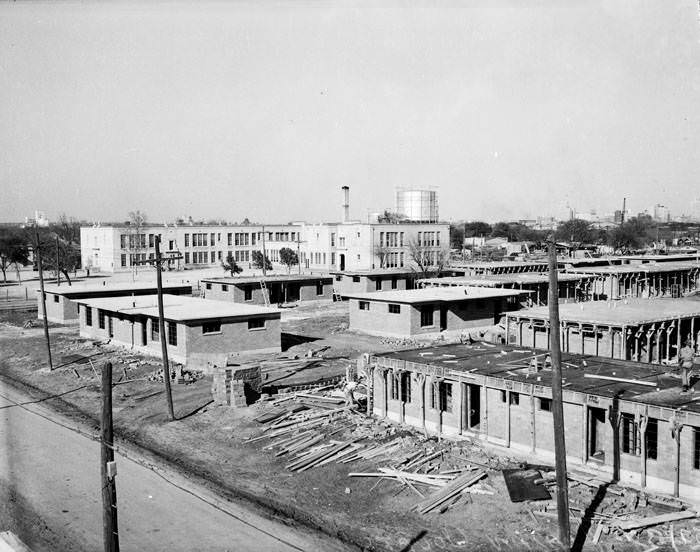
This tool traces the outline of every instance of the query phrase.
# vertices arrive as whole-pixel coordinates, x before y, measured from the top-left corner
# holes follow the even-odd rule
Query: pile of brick
[[[261,389],[262,381],[261,369],[259,365],[247,366],[216,368],[213,375],[212,394],[215,404],[225,406],[231,406],[236,408],[243,407],[254,401],[260,393]]]

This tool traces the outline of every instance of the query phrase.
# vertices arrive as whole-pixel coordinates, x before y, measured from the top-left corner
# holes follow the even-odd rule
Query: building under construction
[[[508,346],[496,348],[478,345],[454,345],[395,352],[365,357],[366,369],[371,381],[372,412],[378,417],[413,426],[434,435],[461,435],[479,439],[534,459],[550,463],[555,455],[552,413],[552,367],[545,361],[546,353]],[[669,375],[664,368],[618,360],[578,356],[565,353],[563,357],[563,402],[567,463],[622,482],[695,500],[700,499],[700,405],[690,393],[682,393],[677,379]]]
[[[457,273],[461,273],[468,276],[481,275],[487,275],[510,274],[536,272],[538,273],[547,272],[549,267],[547,259],[542,260],[522,261],[499,261],[477,262],[455,262],[450,265],[450,269]]]
[[[431,287],[464,286],[488,287],[495,288],[514,289],[532,292],[522,296],[526,306],[548,305],[549,277],[548,273],[528,273],[491,274],[487,275],[454,277],[432,278],[422,279],[417,282],[418,287],[426,288]],[[560,303],[576,302],[586,300],[587,296],[584,291],[588,286],[588,281],[593,279],[593,276],[561,273],[558,276],[558,295]]]
[[[679,351],[685,341],[690,341],[695,348],[700,340],[700,298],[668,299],[633,299],[622,301],[602,301],[560,305],[561,349],[566,352],[648,363],[669,363],[676,359]],[[547,308],[537,307],[504,314],[506,318],[507,342],[512,345],[545,349],[549,348],[550,334],[549,313]]]

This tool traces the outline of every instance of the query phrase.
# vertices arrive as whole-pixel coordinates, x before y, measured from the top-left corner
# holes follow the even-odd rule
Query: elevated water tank
[[[418,222],[438,222],[438,207],[437,190],[396,189],[396,213],[403,216],[408,220]]]

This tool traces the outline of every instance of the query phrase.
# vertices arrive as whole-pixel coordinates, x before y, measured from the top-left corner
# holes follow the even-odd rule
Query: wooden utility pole
[[[135,264],[153,264],[156,270],[157,280],[157,292],[159,335],[161,343],[161,348],[163,364],[163,374],[166,393],[166,398],[168,414],[171,421],[175,420],[172,396],[170,376],[170,370],[167,347],[167,336],[165,329],[162,283],[162,274],[163,263],[168,261],[183,259],[181,254],[164,257],[161,255],[160,246],[161,240],[160,235],[155,235],[155,258],[136,262]]]
[[[41,247],[38,229],[35,225],[35,253],[39,275],[42,310],[43,314],[43,320],[44,332],[46,341],[48,357],[49,370],[53,370],[51,349],[47,315],[45,290],[44,286],[43,269],[41,255]]]
[[[556,244],[552,238],[548,243],[549,275],[549,296],[548,301],[550,329],[550,354],[552,366],[552,406],[554,433],[556,480],[557,484],[557,508],[559,528],[559,539],[562,545],[566,550],[570,550],[570,527],[565,438],[565,429],[563,411],[561,359],[559,310],[558,293],[558,282]]]
[[[101,471],[103,518],[103,539],[105,552],[119,552],[119,546],[117,516],[116,473],[116,464],[114,460],[112,405],[112,366],[111,362],[106,362],[102,369],[102,396],[103,400],[101,426]]]

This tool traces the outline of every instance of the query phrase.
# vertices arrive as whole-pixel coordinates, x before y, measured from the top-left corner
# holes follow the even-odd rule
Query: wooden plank
[[[634,520],[613,522],[617,525],[616,526],[625,531],[640,528],[666,523],[674,521],[693,518],[697,517],[697,512],[690,510],[685,510],[685,511],[663,514],[658,516],[650,517]]]
[[[598,374],[594,374],[586,373],[583,378],[596,379],[624,383],[628,383],[651,387],[657,388],[657,383],[653,382],[624,378],[620,378],[612,376],[607,376]]]

